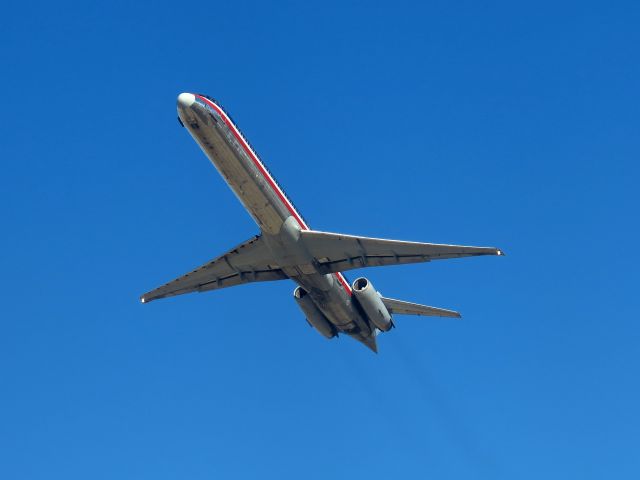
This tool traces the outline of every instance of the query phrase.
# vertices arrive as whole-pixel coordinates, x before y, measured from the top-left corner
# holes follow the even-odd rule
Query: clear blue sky
[[[190,2],[181,6],[119,1],[96,5],[56,3],[4,5],[0,35],[2,110],[0,121],[2,252],[0,339],[0,477],[4,479],[167,479],[256,478],[637,479],[640,475],[638,236],[640,12],[636,2],[544,2],[515,6],[513,2],[317,3]],[[346,337],[327,342],[308,326],[292,298],[292,282],[259,284],[139,305],[137,296],[256,234],[256,226],[176,119],[175,98],[183,90],[214,95],[227,108],[314,229],[422,241],[498,246],[508,252],[505,258],[480,258],[368,270],[364,272],[385,295],[462,311],[463,321],[399,317],[396,329],[381,337],[379,356]]]

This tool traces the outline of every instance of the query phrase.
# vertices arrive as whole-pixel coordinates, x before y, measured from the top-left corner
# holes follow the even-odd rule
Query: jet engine
[[[294,297],[297,303],[303,312],[308,322],[325,337],[329,339],[337,335],[334,327],[316,305],[308,294],[308,292],[299,286],[294,291]]]
[[[372,284],[365,277],[360,277],[354,281],[352,286],[354,295],[360,305],[368,318],[373,324],[377,328],[382,331],[387,331],[393,326],[391,314],[383,303],[380,295],[374,288]]]

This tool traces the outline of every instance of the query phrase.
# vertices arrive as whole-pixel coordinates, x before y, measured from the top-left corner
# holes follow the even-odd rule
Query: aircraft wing
[[[261,237],[256,236],[215,259],[172,281],[141,296],[141,300],[143,303],[162,298],[193,292],[200,292],[224,288],[246,283],[277,280],[288,278],[278,266],[273,265],[269,252]]]
[[[424,243],[372,238],[316,231],[301,231],[301,239],[308,251],[315,259],[318,270],[323,273],[333,273],[365,267],[393,265],[426,262],[434,260],[484,255],[503,255],[502,251],[493,247],[479,247]]]
[[[458,312],[450,310],[423,305],[384,297],[380,298],[391,314],[419,315],[422,316],[432,316],[458,318],[462,318]]]

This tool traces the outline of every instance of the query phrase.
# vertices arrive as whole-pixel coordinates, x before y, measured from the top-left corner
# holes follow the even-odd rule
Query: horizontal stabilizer
[[[432,316],[458,318],[461,318],[460,313],[450,310],[423,305],[389,298],[382,297],[381,299],[383,303],[387,308],[391,314],[417,315],[424,316]]]
[[[318,271],[322,273],[333,273],[367,267],[405,264],[427,262],[435,260],[488,255],[504,255],[500,249],[493,247],[483,247],[425,243],[373,238],[317,231],[301,231],[301,240],[309,253],[314,257]]]

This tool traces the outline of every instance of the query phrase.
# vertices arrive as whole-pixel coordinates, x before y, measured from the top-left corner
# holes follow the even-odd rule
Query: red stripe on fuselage
[[[302,230],[311,230],[309,228],[276,183],[257,156],[250,147],[237,128],[226,114],[223,109],[208,99],[195,93],[195,96],[216,110],[229,128],[244,150],[261,173],[272,189],[288,210],[294,217],[299,224]],[[352,294],[351,288],[344,277],[341,273],[336,273],[335,276],[349,295]]]
[[[210,100],[200,95],[195,95],[200,99],[216,110],[223,119],[252,161],[267,181],[273,190],[280,199],[290,213],[292,214],[303,230],[309,230],[309,228],[278,186],[247,143],[237,128],[222,109]]]

